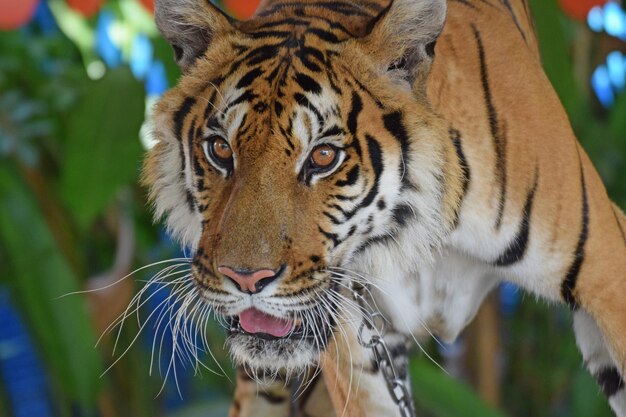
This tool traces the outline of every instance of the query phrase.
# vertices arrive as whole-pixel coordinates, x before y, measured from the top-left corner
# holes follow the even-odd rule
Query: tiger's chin
[[[297,327],[287,335],[279,337],[263,333],[249,333],[242,328],[237,317],[231,317],[226,344],[236,364],[243,365],[246,369],[274,372],[288,371],[292,373],[316,365],[319,361],[320,355],[326,347],[334,329],[334,325],[326,320],[322,325],[318,319],[311,323],[298,323]]]
[[[243,365],[246,369],[259,370],[273,372],[287,371],[296,372],[318,363],[320,351],[313,341],[305,340],[300,341],[289,339],[268,340],[254,335],[248,335],[238,334],[236,335],[230,335],[227,340],[227,344],[234,361],[238,364]]]

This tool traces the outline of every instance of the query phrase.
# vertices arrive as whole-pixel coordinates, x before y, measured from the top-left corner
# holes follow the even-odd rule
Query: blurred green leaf
[[[77,280],[61,253],[34,199],[11,165],[5,162],[0,167],[0,237],[4,244],[11,271],[15,274],[10,281],[36,337],[41,353],[53,370],[64,393],[86,411],[95,405],[100,383],[101,364],[98,353],[95,349],[95,338],[84,299],[78,296],[57,298],[64,294],[79,290]]]
[[[173,49],[163,37],[159,36],[153,39],[153,42],[155,59],[160,60],[165,65],[168,81],[170,86],[176,84],[181,74],[180,69],[175,62]]]
[[[622,139],[623,144],[626,148],[626,94],[622,94],[618,96],[614,106],[611,112],[611,126],[614,130]]]
[[[581,110],[581,99],[572,68],[572,60],[569,54],[569,46],[565,36],[563,15],[556,1],[536,0],[529,0],[539,40],[539,44],[543,66],[547,75],[559,96],[570,118],[574,119]]]
[[[445,374],[428,360],[422,357],[412,359],[410,369],[414,394],[417,403],[438,417],[503,417],[506,415],[491,408],[480,399],[472,390],[462,383]]]
[[[571,400],[572,398],[571,411],[572,409],[571,417],[599,417],[612,415],[606,398],[602,393],[599,387],[587,371],[583,369],[579,369],[574,379],[572,389]]]
[[[107,207],[120,187],[136,181],[140,167],[142,151],[138,136],[140,127],[144,117],[144,94],[142,85],[134,79],[127,69],[112,70],[101,80],[89,83],[83,91],[83,98],[71,116],[68,125],[65,152],[61,177],[61,192],[64,200],[73,213],[80,226],[84,228]]]
[[[6,391],[2,383],[4,381],[0,380],[0,415],[5,416],[5,415],[9,416],[8,402],[6,396]]]

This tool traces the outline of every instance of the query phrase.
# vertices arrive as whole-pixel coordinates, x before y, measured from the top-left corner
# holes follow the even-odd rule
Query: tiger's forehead
[[[324,49],[327,43],[307,40],[304,32],[292,32],[283,36],[274,36],[265,42],[233,43],[230,68],[225,68],[223,76],[218,77],[219,83],[212,82],[208,84],[208,99],[205,115],[209,132],[222,135],[239,151],[243,148],[258,148],[280,139],[290,152],[307,147],[320,139],[332,136],[336,139],[342,130],[341,123],[342,96],[339,85],[341,76],[332,63],[336,54],[331,47]]]
[[[327,0],[304,0],[300,1],[280,0],[263,0],[254,17],[238,24],[239,29],[248,33],[252,33],[272,27],[295,28],[299,26],[314,26],[324,23],[330,30],[337,41],[342,41],[352,37],[361,37],[369,33],[376,22],[391,5],[392,0],[345,1]]]
[[[321,139],[332,139],[339,144],[340,135],[343,131],[340,96],[333,89],[327,76],[310,74],[293,63],[287,64],[283,62],[277,64],[281,73],[278,80],[272,74],[277,72],[270,64],[265,69],[258,67],[249,69],[242,75],[225,82],[217,95],[213,94],[216,103],[208,103],[206,124],[208,131],[207,135],[218,134],[225,137],[238,153],[242,153],[247,150],[255,152],[262,148],[267,149],[272,147],[285,149],[288,156],[314,145]]]
[[[257,154],[260,149],[279,149],[287,154],[300,154],[321,140],[335,142],[338,146],[343,132],[342,113],[348,106],[341,105],[346,101],[344,71],[347,63],[341,59],[344,40],[363,35],[384,12],[391,2],[387,0],[378,2],[307,1],[301,2],[265,1],[257,14],[251,20],[237,23],[237,36],[228,37],[216,48],[209,48],[206,57],[207,61],[223,62],[218,66],[212,66],[211,77],[202,94],[208,101],[203,119],[208,129],[206,136],[216,134],[224,137],[239,155],[247,150]],[[189,78],[198,79],[207,75],[202,67]]]

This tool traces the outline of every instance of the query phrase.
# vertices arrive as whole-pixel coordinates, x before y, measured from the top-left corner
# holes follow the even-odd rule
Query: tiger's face
[[[429,32],[425,30],[411,50],[381,51],[379,43],[396,39],[387,32],[403,11],[387,1],[354,8],[366,15],[345,21],[310,1],[296,7],[280,7],[282,2],[269,2],[256,18],[245,22],[232,22],[210,6],[198,1],[193,19],[187,13],[190,9],[157,0],[157,23],[172,44],[185,74],[177,86],[164,95],[155,110],[155,135],[158,143],[148,154],[145,173],[158,216],[166,215],[170,230],[193,249],[192,278],[203,300],[227,320],[229,336],[228,345],[236,360],[256,369],[299,368],[313,363],[327,346],[348,303],[344,295],[349,281],[344,270],[358,259],[384,249],[386,243],[400,233],[414,233],[419,241],[416,250],[437,246],[441,225],[447,221],[444,165],[446,158],[446,128],[421,99],[419,83],[429,64],[431,45],[443,22],[441,17]],[[418,13],[435,15],[436,9],[425,7]],[[188,28],[171,27],[187,21]]]

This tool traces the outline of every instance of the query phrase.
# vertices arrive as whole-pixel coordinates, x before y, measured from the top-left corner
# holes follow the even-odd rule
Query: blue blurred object
[[[148,37],[143,34],[138,34],[133,40],[130,59],[130,67],[133,74],[138,80],[143,80],[146,76],[151,67],[153,58],[153,47]]]
[[[504,316],[510,316],[514,314],[516,310],[520,303],[521,297],[519,288],[514,284],[505,282],[500,285],[499,291],[500,299],[500,307],[502,312]]]
[[[594,6],[590,11],[588,15],[587,20],[588,25],[593,31],[597,32],[601,32],[604,27],[604,15],[602,7],[598,6]]]
[[[109,10],[102,10],[98,18],[95,34],[96,38],[95,44],[96,51],[100,56],[109,68],[117,68],[122,62],[122,52],[114,43],[110,36],[110,30],[115,20],[115,15]]]
[[[59,29],[56,23],[56,21],[48,5],[47,1],[43,0],[39,2],[39,3],[34,15],[33,20],[39,27],[44,34],[49,36],[50,35],[58,33]]]
[[[195,376],[195,367],[190,362],[191,354],[184,343],[184,338],[192,339],[197,347],[202,346],[201,337],[195,330],[195,326],[188,320],[178,324],[181,326],[174,331],[175,312],[181,307],[181,302],[177,298],[172,285],[167,285],[168,279],[163,282],[150,284],[142,298],[148,301],[144,304],[142,315],[146,321],[145,330],[142,339],[153,360],[151,373],[163,377],[163,390],[160,396],[163,400],[163,404],[166,411],[174,411],[187,405],[186,399],[191,396],[192,382]],[[161,231],[160,236],[160,242],[154,255],[158,259],[163,257],[162,250],[176,258],[185,257],[184,253],[165,231]],[[173,352],[176,345],[176,354]],[[197,354],[203,353],[198,350]]]
[[[619,51],[612,51],[607,57],[607,65],[610,81],[611,83],[618,91],[622,91],[624,89],[626,81],[626,67],[624,55]]]
[[[604,7],[604,26],[605,30],[608,34],[622,39],[626,39],[626,14],[618,3],[612,2],[608,2]]]
[[[160,96],[166,91],[168,87],[168,83],[165,66],[160,60],[155,60],[152,64],[148,72],[146,77],[145,86],[146,92],[148,96]]]
[[[48,393],[48,382],[41,363],[36,353],[31,339],[21,318],[11,303],[8,290],[0,286],[0,375],[6,388],[13,417],[54,417]]]
[[[164,379],[162,395],[166,411],[173,411],[186,405],[184,397],[188,396],[191,380],[194,376],[193,368],[185,358],[187,353],[184,348],[182,337],[179,333],[174,337],[172,319],[173,311],[180,307],[180,303],[167,301],[172,295],[170,286],[159,284],[153,284],[146,292],[146,298],[151,297],[145,306],[146,312],[150,317],[147,322],[146,327],[145,340],[146,346],[154,358],[152,373],[159,375]],[[178,352],[174,354],[174,343]],[[181,326],[189,326],[186,322]]]
[[[601,65],[594,71],[591,81],[592,87],[600,103],[606,108],[611,107],[615,101],[616,93],[622,92],[626,86],[626,59],[620,51],[613,51],[607,57],[606,65]],[[592,30],[600,33],[603,29],[610,35],[626,41],[626,14],[621,5],[613,1],[606,3],[603,7],[597,6],[592,8],[589,13],[587,19],[587,23]]]
[[[592,76],[591,84],[593,89],[601,104],[606,108],[610,107],[615,101],[615,97],[611,86],[609,73],[605,65],[600,65],[594,72]]]

